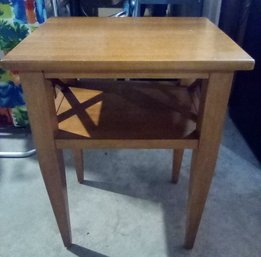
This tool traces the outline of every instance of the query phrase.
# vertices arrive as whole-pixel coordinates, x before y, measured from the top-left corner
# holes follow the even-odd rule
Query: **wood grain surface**
[[[234,42],[213,24],[205,18],[157,18],[153,17],[147,18],[101,18],[71,17],[69,18],[52,18],[26,38],[3,59],[1,66],[20,71],[71,72],[111,73],[136,72],[162,72],[166,73],[176,71],[220,71],[248,70],[253,68],[254,60]]]

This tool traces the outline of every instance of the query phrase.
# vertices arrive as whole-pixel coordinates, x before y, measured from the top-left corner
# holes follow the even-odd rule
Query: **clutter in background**
[[[2,57],[12,49],[37,27],[46,20],[46,14],[44,0],[0,0],[0,57]],[[15,71],[9,71],[0,69],[0,127],[11,125],[22,127],[29,125],[28,118],[19,77]]]

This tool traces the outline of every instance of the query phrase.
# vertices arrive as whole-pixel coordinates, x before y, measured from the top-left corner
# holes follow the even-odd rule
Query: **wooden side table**
[[[221,137],[225,113],[233,78],[234,70],[251,70],[254,66],[254,60],[221,31],[205,18],[125,18],[121,19],[105,18],[52,18],[28,37],[7,55],[1,63],[3,67],[19,71],[22,81],[40,166],[44,180],[65,247],[71,245],[71,235],[65,174],[62,153],[63,148],[81,149],[86,147],[93,148],[162,148],[180,149],[189,148],[193,149],[188,202],[185,247],[192,249],[213,175]],[[202,79],[199,109],[191,129],[184,120],[175,118],[173,108],[190,106],[182,102],[186,97],[167,88],[169,94],[159,98],[164,92],[164,85],[153,89],[148,93],[143,87],[139,89],[139,83],[132,86],[108,86],[97,85],[93,88],[85,89],[87,93],[78,95],[89,98],[85,101],[76,97],[78,89],[69,89],[70,96],[60,112],[63,116],[57,120],[53,91],[50,79],[66,79],[69,78],[104,78],[108,79],[123,78],[163,78]],[[122,111],[117,112],[117,102],[123,106],[132,106],[132,100],[142,113],[133,111],[124,117],[127,123],[120,123],[119,119],[123,118]],[[140,119],[135,120],[135,114],[140,115],[146,123],[139,123]],[[76,121],[72,117],[73,111],[78,111]],[[83,110],[97,103],[96,109]],[[73,121],[81,125],[79,130],[74,126]],[[66,123],[66,114],[72,120]],[[115,122],[115,125],[108,125],[108,121]],[[178,123],[182,120],[183,127]],[[178,133],[173,133],[177,129]]]

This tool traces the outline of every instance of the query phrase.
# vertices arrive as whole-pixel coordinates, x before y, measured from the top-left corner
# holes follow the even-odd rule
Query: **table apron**
[[[61,78],[67,79],[72,78],[99,78],[103,79],[124,78],[140,78],[147,79],[145,78],[166,79],[170,79],[174,78],[181,79],[208,79],[209,77],[209,73],[207,72],[198,72],[194,71],[188,72],[177,71],[169,72],[157,72],[153,71],[149,72],[125,72],[127,71],[121,72],[109,72],[111,73],[103,72],[76,72],[71,71],[67,72],[44,72],[44,76],[46,79]]]

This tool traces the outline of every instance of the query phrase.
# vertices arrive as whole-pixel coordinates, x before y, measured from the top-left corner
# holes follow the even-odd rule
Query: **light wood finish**
[[[190,86],[197,80],[195,79],[200,79],[200,77],[193,77],[195,78],[191,77],[193,78],[182,78],[180,82],[181,85],[184,86]]]
[[[45,83],[42,73],[20,73],[21,82],[22,82],[30,120],[34,141],[37,147],[37,155],[42,174],[45,184],[52,206],[60,232],[65,246],[69,246],[71,243],[71,237],[69,213],[64,165],[63,158],[61,150],[57,150],[54,141],[54,136],[58,129],[53,93],[53,89],[49,83]]]
[[[227,36],[213,24],[205,18],[126,18],[122,19],[70,17],[71,18],[54,18],[48,19],[45,25],[38,28],[9,53],[4,58],[2,64],[5,68],[22,71],[37,71],[41,70],[45,73],[52,72],[58,73],[65,72],[82,72],[86,74],[112,74],[117,75],[131,72],[138,74],[157,74],[157,76],[175,71],[184,72],[221,71],[248,70],[253,68],[254,62],[252,58]]]
[[[134,72],[130,70],[113,72],[114,73],[108,73],[108,71],[104,71],[94,72],[89,71],[84,73],[82,72],[73,72],[59,73],[49,72],[44,74],[45,78],[51,79],[54,78],[71,78],[75,77],[80,78],[91,78],[89,79],[96,78],[102,78],[106,79],[117,78],[143,78],[141,79],[148,78],[153,79],[153,78],[157,79],[160,78],[171,79],[173,78],[180,79],[184,78],[189,79],[207,79],[210,75],[206,72],[178,72],[174,70],[172,71],[168,71],[166,72],[162,71],[158,73],[154,71],[138,72]]]
[[[189,90],[192,99],[193,105],[193,111],[195,111],[198,115],[198,119],[201,118],[201,110],[199,110],[201,94],[203,84],[206,84],[207,80],[196,80],[190,85],[188,90]]]
[[[208,84],[204,89],[203,98],[201,102],[202,106],[202,113],[200,129],[200,137],[198,149],[195,149],[193,152],[190,179],[187,213],[187,219],[186,232],[185,247],[191,249],[193,246],[201,218],[215,168],[216,161],[224,123],[225,114],[233,77],[233,74],[229,73],[213,73],[210,77]]]
[[[84,179],[84,164],[83,155],[83,151],[82,149],[78,149],[74,148],[75,149],[72,149],[74,160],[75,167],[78,181],[79,183],[83,183]]]
[[[64,96],[62,92],[61,92],[59,88],[55,87],[57,88],[54,88],[55,92],[54,91],[55,97],[55,109],[58,110],[63,100]]]
[[[63,91],[65,97],[58,111],[59,130],[56,136],[57,147],[62,147],[62,141],[65,145],[63,147],[67,147],[70,139],[79,141],[78,147],[82,147],[85,141],[87,147],[88,143],[92,147],[96,146],[100,148],[112,147],[115,148],[121,147],[128,148],[150,148],[156,139],[157,148],[164,147],[168,145],[175,148],[175,141],[183,147],[197,147],[197,139],[194,134],[196,127],[197,116],[191,111],[192,105],[191,97],[187,88],[179,87],[174,87],[173,83],[165,82],[134,82],[108,81],[94,82],[90,81],[85,84],[79,85],[83,88],[68,88]]]
[[[173,162],[172,177],[172,181],[174,184],[178,183],[180,171],[183,157],[184,151],[183,149],[174,149],[173,154]]]
[[[132,149],[173,149],[175,146],[175,149],[182,149],[186,148],[189,149],[196,149],[198,145],[198,139],[178,139],[162,140],[158,140],[150,139],[152,140],[144,139],[145,140],[139,139],[135,140],[133,139],[129,140],[125,139],[125,140],[120,139],[116,140],[112,140],[108,139],[104,140],[77,139],[76,139],[55,139],[57,149],[71,149],[76,147],[80,148],[93,149],[125,149],[123,148]]]
[[[174,157],[174,179],[177,181],[183,148],[193,148],[193,154],[189,190],[185,246],[192,249],[194,243],[215,167],[227,103],[234,70],[251,70],[254,65],[254,60],[213,24],[204,18],[65,18],[53,18],[36,30],[4,57],[0,65],[20,72],[25,93],[32,129],[42,173],[61,234],[65,245],[69,246],[71,242],[67,195],[63,160],[60,148],[74,148],[79,181],[82,180],[83,168],[81,148],[123,147],[136,148],[170,148],[178,151]],[[58,110],[59,128],[57,122],[54,100],[51,95],[54,90],[45,83],[45,78],[75,78],[79,77],[116,78],[170,78],[175,77],[183,79],[203,79],[202,85],[197,85],[198,81],[194,82],[192,86],[180,87],[175,90],[168,85],[154,83],[130,85],[120,83],[116,86],[110,82],[89,83],[86,87],[80,85],[80,89],[63,87],[66,96]]]

